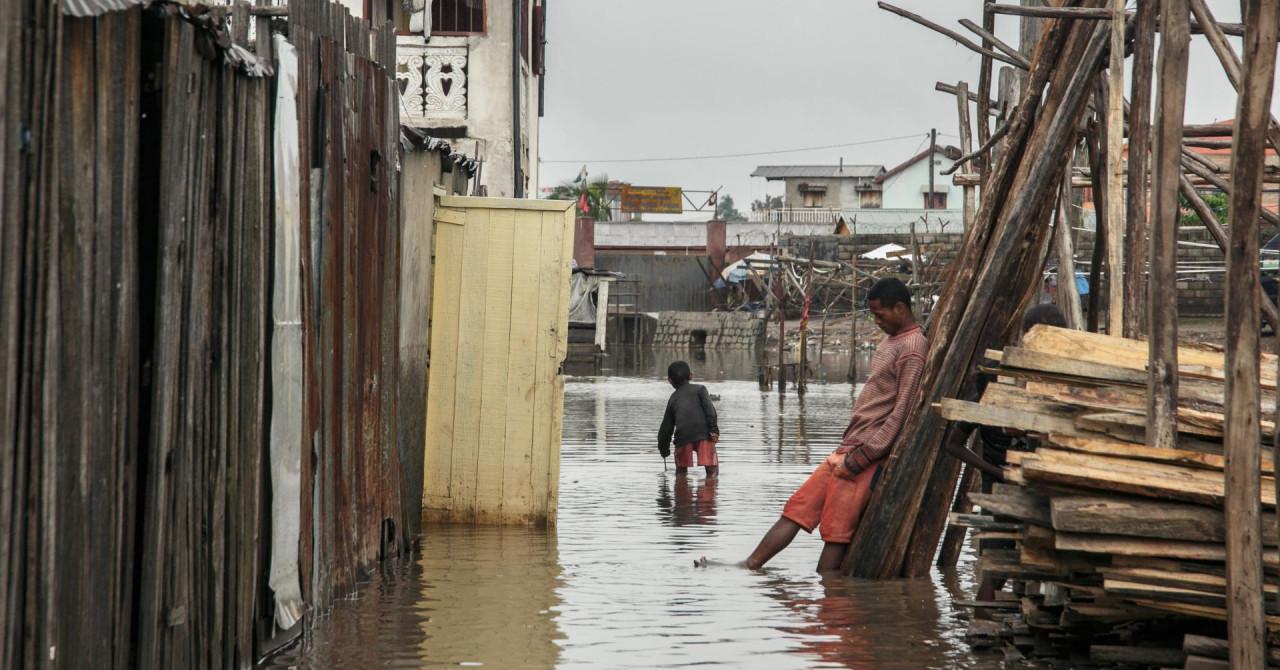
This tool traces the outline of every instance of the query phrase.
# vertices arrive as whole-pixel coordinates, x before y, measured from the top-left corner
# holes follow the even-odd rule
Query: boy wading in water
[[[719,469],[716,447],[719,436],[718,421],[716,411],[705,386],[691,383],[691,370],[685,361],[675,361],[668,366],[668,381],[675,389],[668,401],[658,436],[658,451],[664,459],[669,455],[673,434],[677,446],[675,454],[676,475],[685,475],[694,464],[694,454],[697,453],[697,464],[705,467],[707,477],[717,477]]]
[[[800,530],[811,532],[817,526],[825,543],[817,567],[820,573],[838,569],[870,495],[875,476],[893,444],[909,412],[916,395],[928,348],[927,341],[912,312],[910,291],[901,280],[886,278],[877,282],[867,294],[867,305],[877,325],[887,335],[876,347],[869,375],[854,405],[850,422],[843,435],[840,446],[817,468],[787,502],[779,519],[767,533],[744,564],[751,569],[758,569],[789,544]]]

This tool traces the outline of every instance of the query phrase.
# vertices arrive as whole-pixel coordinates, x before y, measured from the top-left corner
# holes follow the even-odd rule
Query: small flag
[[[578,203],[578,206],[582,214],[584,215],[588,214],[590,209],[588,202],[587,194],[584,190],[580,195]]]
[[[581,185],[585,185],[588,175],[587,169],[584,163],[576,178],[573,181],[573,183]]]

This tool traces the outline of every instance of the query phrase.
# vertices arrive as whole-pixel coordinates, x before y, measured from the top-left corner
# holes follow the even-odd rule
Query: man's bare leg
[[[688,469],[687,467],[683,467],[677,466],[675,472],[676,476],[683,476],[687,475]]]
[[[706,478],[714,478],[718,476],[719,472],[719,465],[709,465],[705,466],[706,474]]]
[[[780,517],[762,539],[756,548],[745,562],[745,566],[751,569],[758,569],[762,567],[774,556],[787,547],[801,529],[800,525],[791,520],[784,517]]]
[[[826,573],[838,571],[842,562],[849,545],[848,543],[841,543],[825,542],[817,566],[817,573]]]

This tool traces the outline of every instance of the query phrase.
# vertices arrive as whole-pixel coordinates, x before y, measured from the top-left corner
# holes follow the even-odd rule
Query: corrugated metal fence
[[[97,17],[64,17],[57,1],[10,0],[0,10],[0,237],[0,667],[245,667],[273,633],[274,602],[266,580],[274,499],[269,483],[271,256],[275,223],[272,160],[274,77],[251,53],[234,43],[249,33],[243,7],[233,35],[222,13],[164,3],[125,8],[83,0],[76,11]],[[394,32],[390,23],[375,32],[334,4],[294,0],[287,22],[299,59],[303,395],[300,564],[305,601],[320,609],[353,586],[361,570],[407,547],[405,516],[418,513],[418,500],[406,502],[395,434],[399,280],[398,95],[394,78]]]

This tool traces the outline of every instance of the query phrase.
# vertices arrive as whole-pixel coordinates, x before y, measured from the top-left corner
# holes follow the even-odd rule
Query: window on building
[[[929,209],[947,209],[947,192],[935,192],[933,193],[924,193],[924,208]]]
[[[431,4],[432,20],[431,25],[432,35],[460,35],[484,33],[486,29],[485,0],[434,0]]]
[[[882,207],[882,193],[879,191],[861,191],[859,194],[859,204],[860,208],[872,209]]]
[[[806,191],[802,193],[803,197],[803,207],[815,208],[822,207],[825,193],[822,191]]]

